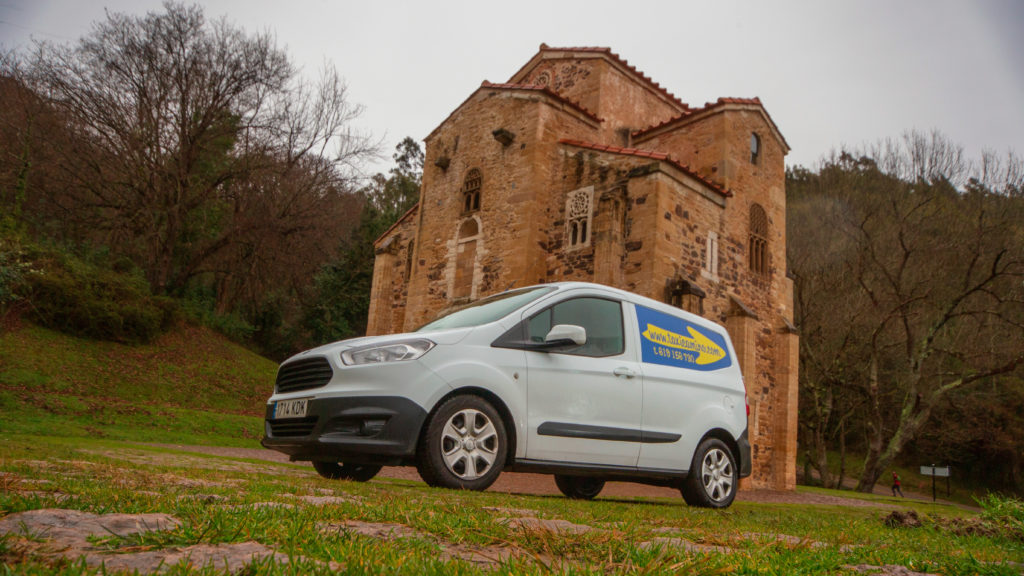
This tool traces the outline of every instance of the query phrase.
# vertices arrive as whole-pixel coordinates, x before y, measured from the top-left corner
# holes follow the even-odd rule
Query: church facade
[[[542,44],[538,53],[504,84],[484,82],[427,137],[420,202],[377,240],[368,335],[410,331],[447,310],[506,289],[556,281],[590,281],[617,287],[684,308],[725,325],[733,340],[746,385],[754,470],[747,487],[791,490],[795,486],[798,338],[793,324],[792,283],[786,272],[785,140],[758,98],[722,98],[697,108],[683,102],[607,48],[553,48]]]

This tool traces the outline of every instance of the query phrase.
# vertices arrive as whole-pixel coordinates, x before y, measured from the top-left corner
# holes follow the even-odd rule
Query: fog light
[[[360,435],[367,436],[373,436],[379,434],[383,429],[387,421],[384,419],[369,419],[363,421],[360,431]]]

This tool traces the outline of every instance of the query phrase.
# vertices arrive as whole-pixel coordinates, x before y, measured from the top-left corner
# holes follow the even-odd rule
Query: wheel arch
[[[715,438],[724,442],[732,454],[737,466],[737,470],[741,470],[743,463],[738,441],[734,438],[730,432],[722,428],[714,428],[705,433],[696,446],[698,446],[709,438]]]
[[[495,393],[484,388],[472,386],[466,386],[450,391],[435,402],[424,421],[419,432],[418,446],[422,442],[428,426],[434,414],[443,404],[453,397],[469,395],[476,396],[490,403],[498,412],[502,419],[507,438],[506,457],[504,467],[509,467],[515,460],[517,440],[515,423],[511,411],[503,400]]]

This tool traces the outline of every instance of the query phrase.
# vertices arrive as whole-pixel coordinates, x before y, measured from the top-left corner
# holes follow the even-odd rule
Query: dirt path
[[[874,507],[889,508],[898,502],[872,502],[855,498],[800,492],[761,490],[741,490],[737,496],[737,501],[830,505],[857,507]],[[560,495],[551,475],[506,472],[490,487],[489,491],[505,493],[537,495]],[[149,444],[155,446],[189,452],[228,457],[254,459],[282,463],[290,462],[286,455],[271,450],[170,444]],[[665,497],[670,498],[680,498],[679,490],[633,483],[609,482],[600,495],[605,498]],[[417,481],[421,480],[414,467],[385,467],[378,477]],[[925,500],[922,496],[907,493],[908,499]],[[304,466],[309,463],[296,463]]]

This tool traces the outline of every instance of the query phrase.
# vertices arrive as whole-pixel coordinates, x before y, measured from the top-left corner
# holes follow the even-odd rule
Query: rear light
[[[746,409],[746,414],[749,419],[750,411],[750,407],[748,402],[747,401],[747,397],[745,393],[744,397],[744,401]]]

